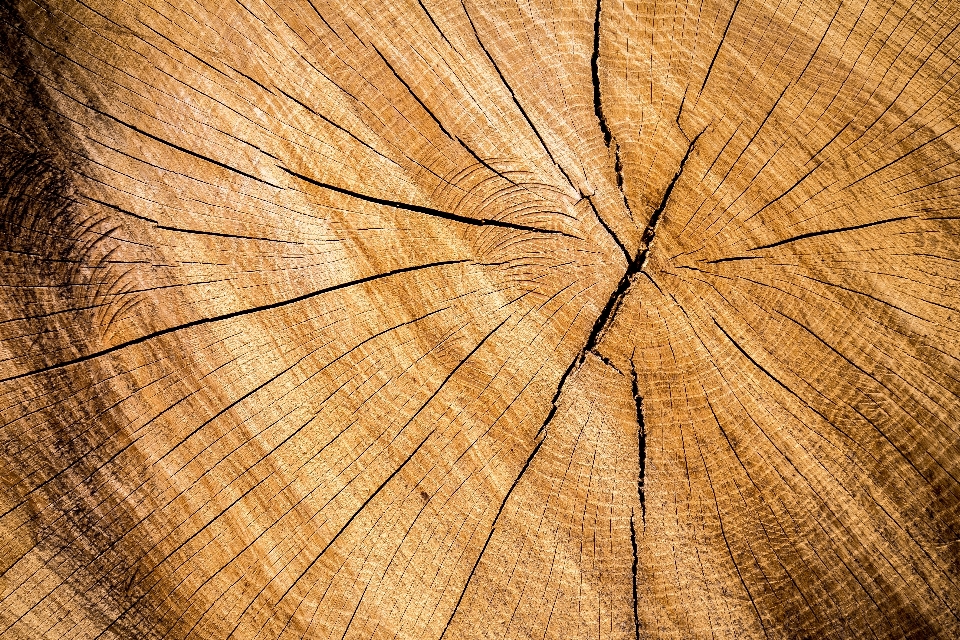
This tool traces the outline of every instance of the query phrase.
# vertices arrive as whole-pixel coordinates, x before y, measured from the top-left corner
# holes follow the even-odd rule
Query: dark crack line
[[[470,262],[469,260],[452,260],[409,266],[327,287],[285,300],[240,310],[217,316],[207,317],[159,330],[98,351],[69,360],[0,379],[0,383],[7,382],[88,361],[158,337],[201,325],[218,322],[245,315],[278,308],[306,300],[327,293],[352,286],[358,285],[399,274],[427,268]]]
[[[311,113],[352,138],[364,146],[390,161],[396,163],[392,160],[353,133],[349,130],[325,116],[300,100],[283,90],[278,88],[281,93],[289,99],[299,105],[304,109]]]
[[[667,187],[660,203],[654,211],[640,241],[647,245],[635,261],[641,264],[637,268],[637,272],[643,267],[650,244],[654,238],[655,232],[661,216],[665,209],[668,203],[673,190],[678,181],[693,150],[698,140],[707,129],[704,129],[694,137],[684,155],[673,178]]]
[[[702,94],[709,79],[713,68],[726,37],[739,4],[740,0],[736,0],[724,31],[707,71],[699,93]]]
[[[503,511],[507,502],[524,474],[545,440],[546,434],[537,443],[528,457],[524,465],[505,496],[492,523],[490,531],[485,542],[469,575],[462,591],[458,599],[439,639],[442,640],[450,626],[461,603],[468,589],[469,585],[495,531],[498,520]]]
[[[615,162],[614,167],[618,189],[621,193],[625,207],[629,216],[633,220],[633,215],[624,188],[624,181],[623,165],[619,143],[614,140],[615,148]]]
[[[572,188],[576,190],[571,179],[561,165],[557,162],[546,143],[544,139],[523,107],[517,98],[516,95],[497,64],[495,60],[484,44],[463,0],[460,1],[478,44],[493,67],[504,86],[510,94],[514,103],[535,135],[549,158],[565,177]]]
[[[763,256],[737,256],[735,257],[730,257],[712,260],[706,262],[706,264],[716,264],[726,262],[760,259]],[[694,268],[692,267],[680,267],[683,268]]]
[[[90,105],[84,105],[90,110],[114,121],[142,135],[169,147],[237,174],[256,181],[274,188],[282,190],[284,188],[268,181],[236,168],[232,166],[181,146],[150,133]]]
[[[673,190],[683,172],[685,165],[704,129],[691,142],[673,178],[667,187],[659,205],[654,211],[641,237],[641,249],[633,260],[628,262],[628,267],[610,298],[595,323],[585,347],[578,357],[578,361],[582,362],[584,356],[587,351],[594,351],[608,326],[615,316],[636,274],[640,273],[645,265],[649,250],[655,235],[656,229],[662,214],[666,207]]]
[[[595,112],[607,147],[611,144],[612,136],[604,117],[602,109],[599,70],[600,27],[601,0],[597,0],[594,28],[594,47],[591,59],[591,68],[593,84]]]
[[[430,21],[446,43],[453,49],[456,51],[456,49],[450,42],[435,21],[431,13],[424,4],[422,0],[417,0],[420,6]]]
[[[584,199],[587,200],[597,219],[601,225],[614,241],[620,249],[624,256],[625,260],[628,265],[631,263],[630,255],[624,244],[602,217],[593,202],[592,196],[584,196]]]
[[[684,130],[680,120],[684,109],[686,96],[689,90],[689,82],[685,88],[683,97],[682,97],[679,109],[675,119],[677,126],[684,138],[690,141],[690,139]]]
[[[892,218],[856,225],[841,228],[810,232],[765,245],[748,249],[748,251],[757,251],[777,247],[786,244],[814,237],[831,234],[862,229],[878,225],[906,220],[915,218],[917,216],[901,216]]]
[[[598,353],[596,349],[603,335],[617,313],[632,283],[634,276],[642,272],[650,245],[655,234],[656,226],[673,190],[683,171],[687,160],[691,154],[703,130],[690,143],[674,177],[665,192],[660,204],[654,212],[643,236],[646,245],[633,260],[628,260],[628,267],[595,322],[584,346],[570,364],[560,379],[554,396],[551,402],[551,408],[538,432],[544,432],[558,409],[558,400],[567,379],[583,362],[588,352],[594,353],[605,363],[610,364],[609,360]],[[590,198],[586,197],[601,223],[628,258],[626,250],[618,239],[606,225],[595,209]]]
[[[638,548],[636,538],[636,531],[634,521],[634,513],[631,509],[630,528],[631,542],[633,558],[632,565],[632,585],[633,607],[633,616],[635,627],[635,640],[640,640],[640,623],[638,613]]]
[[[646,451],[646,437],[647,437],[643,412],[643,399],[639,391],[637,375],[635,369],[632,372],[632,391],[636,409],[636,415],[638,431],[638,476],[637,487],[639,503],[641,511],[641,521],[645,529],[645,487]]]
[[[303,245],[303,242],[286,240],[256,236],[250,236],[211,231],[181,228],[165,225],[157,224],[155,228],[163,230],[181,233],[199,235],[204,235],[235,239],[259,241],[288,244]]]
[[[375,45],[373,49],[399,82],[406,88],[408,92],[437,125],[440,129],[449,139],[453,140],[457,139],[446,129],[440,120],[415,92],[409,83],[400,76],[400,75]]]
[[[829,229],[805,233],[768,244],[747,249],[748,252],[759,251],[774,248],[791,243],[821,236],[858,230],[880,225],[908,220],[917,219],[917,216],[911,215],[906,216],[901,216],[855,225],[833,229]],[[734,261],[759,259],[765,256],[733,256],[707,261],[706,264],[715,264]]]
[[[577,236],[558,230],[545,229],[488,218],[473,218],[418,205],[384,199],[328,184],[278,165],[278,167],[287,173],[299,179],[314,185],[368,202],[414,212],[455,222],[476,226],[492,226],[536,233],[561,235],[569,238],[582,239]]]

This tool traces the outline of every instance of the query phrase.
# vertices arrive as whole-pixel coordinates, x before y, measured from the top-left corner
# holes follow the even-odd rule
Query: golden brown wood
[[[1,9],[0,315],[0,638],[831,638],[960,636],[960,181],[960,13],[954,0],[777,1],[344,0],[26,0]]]

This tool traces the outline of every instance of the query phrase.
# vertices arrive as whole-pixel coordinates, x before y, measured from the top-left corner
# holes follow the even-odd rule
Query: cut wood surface
[[[889,638],[960,638],[960,14],[956,0],[16,0],[0,9],[0,542],[0,638],[60,639]]]

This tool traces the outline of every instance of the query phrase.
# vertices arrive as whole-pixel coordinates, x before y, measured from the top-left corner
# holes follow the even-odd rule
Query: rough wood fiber
[[[827,638],[960,636],[960,161],[960,13],[954,0],[778,1],[344,0],[26,0],[1,8],[0,427],[0,637],[13,638]]]

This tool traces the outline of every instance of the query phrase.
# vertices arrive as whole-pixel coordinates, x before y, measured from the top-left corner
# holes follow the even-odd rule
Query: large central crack
[[[641,237],[640,247],[635,257],[629,261],[625,272],[601,313],[597,319],[586,343],[578,358],[582,360],[587,351],[596,353],[596,348],[615,316],[617,311],[632,283],[635,276],[641,272],[646,264],[650,248],[655,237],[657,227],[674,188],[679,179],[699,137],[704,132],[700,132],[690,143],[683,157],[673,178],[666,188],[658,207],[654,210],[646,227]],[[622,246],[621,242],[614,237],[618,245]]]
[[[585,344],[559,380],[556,392],[552,400],[552,406],[537,435],[546,430],[557,410],[559,398],[566,381],[570,375],[582,365],[587,353],[592,353],[609,365],[613,366],[608,359],[598,352],[597,348],[605,333],[611,325],[636,276],[643,271],[662,215],[668,204],[671,195],[699,138],[704,133],[702,131],[691,140],[674,176],[666,188],[659,204],[654,210],[641,237],[640,248],[631,260],[622,243],[607,226],[603,225],[628,259],[628,265],[616,288],[612,293],[603,309],[597,318]],[[642,521],[645,516],[644,485],[646,436],[642,413],[642,398],[639,393],[636,373],[633,369],[632,374],[633,393],[637,408],[639,461],[638,472],[638,490]]]
[[[561,393],[568,377],[582,365],[587,353],[592,353],[619,372],[609,360],[596,350],[605,332],[613,321],[637,274],[643,271],[660,220],[675,186],[681,176],[686,163],[702,131],[690,143],[673,178],[665,190],[660,203],[654,210],[641,238],[641,243],[636,255],[631,259],[622,242],[604,222],[594,207],[597,218],[623,252],[628,262],[626,270],[596,321],[584,346],[570,364],[560,379],[548,413],[535,438],[536,443],[520,472],[505,495],[491,525],[490,531],[440,637],[444,637],[456,614],[497,526],[498,521],[510,497],[547,437],[546,429],[556,413]],[[637,411],[638,431],[638,497],[641,514],[641,526],[645,525],[644,475],[645,471],[646,430],[643,421],[642,398],[639,394],[636,370],[632,369],[632,389]],[[633,594],[636,637],[639,638],[640,623],[637,613],[637,572],[638,564],[636,534],[633,511],[631,511],[630,525],[633,554]],[[587,197],[592,208],[594,203]]]

